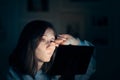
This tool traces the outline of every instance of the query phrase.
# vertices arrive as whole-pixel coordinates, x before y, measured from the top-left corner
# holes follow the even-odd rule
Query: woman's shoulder
[[[16,71],[14,70],[16,69],[12,69],[14,68],[10,66],[8,69],[7,75],[6,76],[6,80],[20,80],[20,77],[18,76],[20,76],[18,72]]]
[[[42,72],[41,70],[36,73],[34,77],[34,78],[28,74],[22,74],[14,69],[13,67],[9,67],[8,73],[6,79],[7,80],[49,80],[50,79],[49,76]],[[56,80],[55,77],[54,79]]]
[[[24,75],[17,71],[17,70],[10,66],[9,68],[6,76],[6,80],[29,80],[33,80],[31,76],[27,75]],[[26,78],[27,79],[25,79],[25,78]]]

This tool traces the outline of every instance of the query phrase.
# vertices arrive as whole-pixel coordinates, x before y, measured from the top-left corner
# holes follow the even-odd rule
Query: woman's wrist
[[[78,38],[76,38],[77,42],[76,40],[76,45],[80,45],[80,39]]]
[[[72,38],[70,42],[72,46],[73,45],[80,45],[80,39],[78,38]]]

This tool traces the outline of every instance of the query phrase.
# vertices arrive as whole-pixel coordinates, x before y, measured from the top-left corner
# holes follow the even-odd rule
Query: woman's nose
[[[48,45],[52,46],[57,47],[57,44],[54,42],[50,42],[50,44]]]

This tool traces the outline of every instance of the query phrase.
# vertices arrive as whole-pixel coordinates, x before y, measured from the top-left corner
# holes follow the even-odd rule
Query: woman
[[[53,25],[48,22],[39,20],[35,20],[28,23],[24,28],[21,34],[17,45],[12,54],[10,55],[9,62],[10,67],[9,72],[7,76],[7,80],[41,80],[49,80],[53,79],[57,80],[59,78],[57,77],[53,77],[47,74],[47,72],[49,69],[54,59],[55,55],[55,49],[60,45],[70,45],[68,44],[74,45],[78,45],[80,44],[80,40],[73,37],[71,35],[65,34],[58,35],[58,37],[57,38],[56,33],[53,27]]]

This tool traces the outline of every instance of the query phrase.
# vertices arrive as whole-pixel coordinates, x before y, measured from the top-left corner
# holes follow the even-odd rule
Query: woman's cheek
[[[49,52],[54,52],[55,48],[56,48],[55,44],[52,44],[48,46],[47,49]]]

